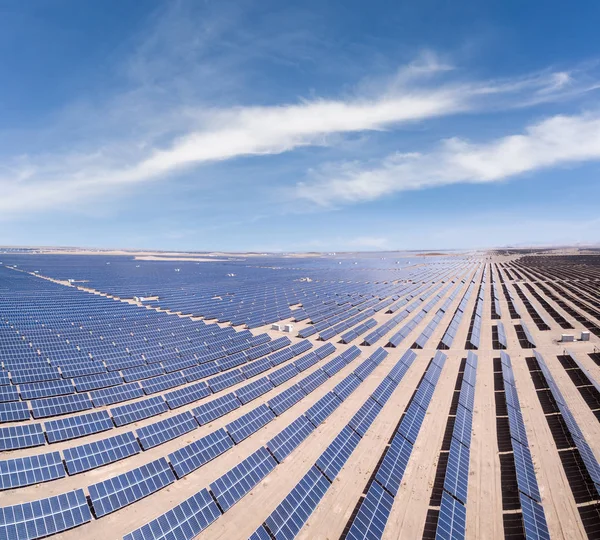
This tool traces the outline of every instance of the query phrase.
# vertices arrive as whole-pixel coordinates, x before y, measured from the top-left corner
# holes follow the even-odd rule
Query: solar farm
[[[144,258],[123,254],[51,254],[22,249],[0,254],[0,540],[61,538],[68,539],[321,539],[600,538],[600,253],[511,250],[447,254],[363,253],[312,256],[236,255],[215,259],[165,256]]]

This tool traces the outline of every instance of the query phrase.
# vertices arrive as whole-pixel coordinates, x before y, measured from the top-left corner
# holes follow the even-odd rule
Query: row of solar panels
[[[313,429],[293,432],[296,444],[284,429],[279,435],[210,485],[211,495],[206,488],[154,522],[131,534],[131,538],[166,537],[179,527],[177,538],[193,538],[201,529],[190,528],[190,519],[202,520],[208,510],[214,519],[233,505],[278,464],[268,446],[284,451],[292,449],[333,412],[362,381],[354,371],[301,416]],[[97,518],[109,514],[146,496],[176,481],[174,471],[179,471],[180,478],[224,452],[273,419],[275,415],[268,404],[260,406],[232,422],[222,429],[171,454],[175,462],[171,464],[164,458],[89,487],[90,499]],[[1,509],[0,532],[6,534],[7,538],[15,537],[32,539],[41,537],[32,525],[39,517],[39,508],[51,504],[50,499]],[[80,508],[82,490],[61,496],[68,499],[61,502],[61,506],[52,509],[52,515],[55,521],[61,524],[44,533],[52,534],[91,520],[89,509],[76,520],[66,520],[63,515]],[[363,373],[369,373],[386,355],[379,351],[360,365]],[[353,347],[335,359],[341,359],[345,365],[354,359],[361,351]],[[163,535],[156,535],[156,527],[164,525],[165,519],[169,520],[169,531],[165,530]],[[183,507],[188,511],[182,514]]]
[[[389,445],[386,449],[372,476],[372,480],[365,497],[358,503],[358,511],[354,513],[346,538],[354,540],[367,538],[374,539],[382,537],[395,498],[399,490],[403,476],[440,375],[446,360],[446,355],[438,350],[429,365],[426,374],[421,381],[406,410]]]
[[[465,312],[469,300],[476,283],[476,279],[478,278],[478,271],[469,283],[469,284],[460,302],[455,311],[451,320],[442,337],[438,346],[439,349],[449,349],[453,342]]]
[[[263,538],[294,538],[305,524],[356,448],[411,365],[416,355],[409,349],[398,361],[376,390],[363,404],[348,423],[339,433],[296,485],[250,538],[250,540],[259,540]]]
[[[527,539],[550,539],[548,531],[544,510],[541,504],[541,497],[535,473],[533,461],[529,448],[529,444],[523,419],[515,383],[511,360],[508,354],[501,352],[501,363],[512,448],[522,513],[524,531]]]
[[[114,404],[167,390],[213,375],[207,382],[209,390],[214,393],[240,382],[257,373],[278,365],[311,348],[312,344],[306,340],[294,344],[287,348],[279,350],[261,359],[248,362],[229,363],[220,366],[217,362],[204,364],[177,372],[157,376],[144,381],[121,384],[122,380],[113,377],[92,376],[94,386],[110,384],[114,386],[92,390],[87,393],[70,394],[29,401],[16,401],[0,403],[0,419],[7,421],[29,420],[30,410],[35,418],[46,418]],[[184,387],[159,398],[173,408],[195,400],[195,395],[200,388],[197,384],[190,387]],[[0,394],[3,390],[13,388],[0,385]],[[217,375],[221,369],[227,370]],[[60,384],[70,384],[67,380]],[[336,350],[333,346],[327,350]]]
[[[49,442],[58,442],[108,430],[115,426],[120,427],[143,419],[148,418],[196,401],[253,377],[275,366],[266,358],[255,363],[252,370],[234,370],[225,374],[228,378],[219,380],[219,385],[210,385],[203,381],[173,392],[113,408],[110,415],[107,411],[100,411],[78,416],[55,420],[45,423],[43,429],[41,424],[29,424],[0,428],[0,450],[8,450],[40,445],[45,443],[44,434]],[[326,344],[307,355],[270,373],[267,380],[274,386],[278,386],[334,352],[336,348],[331,344]],[[237,390],[242,397],[253,390],[254,381]],[[295,350],[296,355],[306,351],[312,344],[300,341],[305,345]],[[209,408],[213,401],[201,407]],[[131,397],[131,394],[125,396],[121,393],[121,397]]]
[[[482,279],[479,289],[477,298],[473,313],[465,347],[468,349],[479,349],[480,345],[481,331],[485,293],[487,282],[487,276],[488,266],[486,265],[483,272]]]

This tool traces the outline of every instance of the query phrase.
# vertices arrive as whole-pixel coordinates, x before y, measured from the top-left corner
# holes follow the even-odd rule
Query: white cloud
[[[458,139],[445,140],[438,148],[428,153],[394,154],[375,164],[354,162],[328,165],[313,173],[313,178],[296,186],[293,196],[325,206],[374,200],[393,193],[461,183],[483,183],[496,182],[544,168],[600,160],[600,114],[583,114],[576,116],[554,116],[529,127],[521,134],[508,136],[487,143],[472,143]]]

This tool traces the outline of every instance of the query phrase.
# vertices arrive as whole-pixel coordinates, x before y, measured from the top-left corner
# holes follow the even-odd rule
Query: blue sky
[[[600,3],[581,1],[571,10],[562,2],[472,1],[366,2],[275,2],[41,1],[2,1],[0,13],[0,245],[60,245],[197,250],[300,251],[469,248],[514,245],[600,242],[600,42],[597,38]]]

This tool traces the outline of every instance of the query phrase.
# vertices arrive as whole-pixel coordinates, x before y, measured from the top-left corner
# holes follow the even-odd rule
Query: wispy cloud
[[[573,116],[555,116],[530,126],[521,134],[508,136],[484,143],[473,143],[455,138],[443,141],[439,147],[427,153],[393,154],[376,163],[349,162],[327,165],[313,172],[313,178],[296,186],[294,196],[324,206],[334,206],[338,204],[363,202],[377,199],[393,193],[461,183],[485,183],[502,181],[526,173],[545,168],[600,160],[600,115],[591,113]]]

